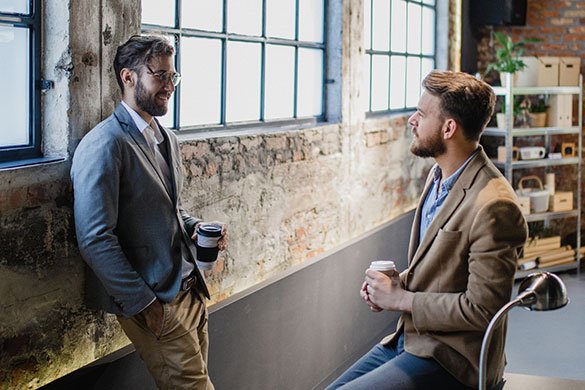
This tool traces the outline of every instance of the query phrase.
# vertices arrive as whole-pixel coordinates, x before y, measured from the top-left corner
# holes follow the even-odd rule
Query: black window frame
[[[296,126],[307,126],[326,121],[327,91],[327,63],[328,59],[327,46],[327,29],[329,0],[323,0],[323,42],[319,43],[298,40],[299,32],[299,0],[295,0],[295,39],[266,37],[266,0],[262,0],[262,25],[261,36],[253,36],[227,32],[228,17],[227,4],[228,0],[223,0],[222,19],[222,32],[216,32],[182,27],[181,18],[182,18],[181,5],[183,0],[174,0],[175,6],[175,26],[171,27],[167,26],[148,24],[141,24],[142,33],[155,33],[167,35],[174,38],[176,52],[175,59],[175,66],[178,72],[181,73],[181,37],[220,39],[222,47],[221,70],[221,84],[220,123],[198,125],[180,126],[180,106],[181,84],[178,85],[173,96],[173,123],[172,128],[177,132],[183,134],[222,130],[238,129],[250,127]],[[260,98],[260,120],[226,122],[226,110],[227,94],[226,90],[227,68],[227,45],[229,41],[256,43],[261,43]],[[294,86],[293,118],[271,119],[265,119],[265,82],[266,44],[282,45],[295,48]],[[322,72],[321,111],[320,115],[299,118],[297,109],[298,87],[298,56],[299,48],[319,49],[323,54]]]
[[[30,14],[9,14],[0,12],[0,25],[5,26],[26,27],[29,31],[29,119],[29,141],[27,145],[7,146],[0,145],[0,167],[6,165],[10,166],[15,165],[26,165],[26,160],[37,159],[42,156],[41,117],[41,44],[42,37],[41,22],[41,0],[29,0],[29,6]]]
[[[419,72],[422,78],[422,59],[424,58],[433,60],[435,67],[437,62],[437,2],[440,0],[435,0],[433,4],[424,3],[424,0],[403,0],[406,5],[406,21],[408,24],[408,4],[413,3],[421,6],[421,12],[424,7],[433,9],[435,15],[434,32],[434,42],[433,55],[423,54],[422,49],[420,54],[409,53],[407,46],[404,52],[391,51],[392,33],[392,2],[396,0],[388,0],[390,3],[390,8],[389,21],[390,25],[389,32],[389,47],[388,51],[378,50],[372,49],[373,43],[373,6],[374,0],[363,0],[370,3],[370,21],[364,21],[370,24],[370,47],[365,47],[365,53],[369,58],[368,64],[369,68],[368,91],[368,101],[366,113],[366,117],[373,117],[391,114],[398,114],[410,112],[416,109],[416,106],[411,107],[407,105],[405,100],[405,107],[397,109],[390,109],[390,95],[392,91],[390,84],[391,76],[391,57],[404,57],[407,64],[409,57],[415,57],[420,59],[420,63]],[[373,56],[376,55],[388,56],[388,109],[372,111],[372,78]],[[408,28],[404,38],[406,44],[408,44]],[[406,100],[408,84],[405,84],[404,96]],[[422,11],[421,14],[421,38],[424,27],[422,21]]]

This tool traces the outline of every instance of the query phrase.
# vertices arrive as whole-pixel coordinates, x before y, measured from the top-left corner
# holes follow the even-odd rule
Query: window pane
[[[387,110],[388,108],[389,78],[389,56],[378,56],[372,56],[372,111]]]
[[[228,32],[249,35],[260,36],[262,31],[262,0],[235,0],[233,1],[228,1],[228,12],[227,16],[228,24]]]
[[[375,50],[389,51],[390,24],[389,25],[390,15],[390,4],[388,0],[374,0],[373,9],[373,27],[372,25],[373,33],[373,44],[372,48]]]
[[[421,82],[434,68],[434,59],[424,58],[422,59],[421,70]]]
[[[408,52],[410,53],[419,54],[421,49],[421,6],[413,3],[409,3],[408,8]]]
[[[323,42],[324,18],[324,0],[299,0],[299,40],[304,41],[319,42]]]
[[[28,0],[3,0],[0,4],[0,12],[4,13],[21,14],[29,14],[30,12],[29,3],[31,2]]]
[[[392,3],[391,38],[391,50],[397,52],[406,52],[406,3],[402,0],[393,0]]]
[[[293,39],[295,38],[295,21],[296,17],[295,4],[295,0],[266,0],[266,36]]]
[[[153,24],[167,26],[175,26],[175,0],[142,0],[142,24]]]
[[[294,47],[273,45],[267,45],[266,49],[265,110],[265,118],[269,119],[280,118],[292,118],[294,114]]]
[[[435,4],[435,0],[423,0],[423,3],[433,5]]]
[[[227,61],[227,112],[226,121],[259,120],[260,106],[260,72],[261,68],[260,59],[260,44],[240,42],[228,42]]]
[[[372,30],[371,21],[371,0],[364,0],[364,36],[365,48],[367,49],[371,49],[371,34]]]
[[[168,109],[167,113],[163,116],[161,117],[157,117],[157,118],[162,125],[167,128],[173,128],[174,126],[174,116],[175,98],[175,94],[173,94],[168,104]]]
[[[23,28],[5,27],[0,27],[0,64],[0,99],[0,117],[3,121],[0,133],[0,147],[6,146],[25,145],[29,144],[29,119],[28,114],[30,105],[29,98],[29,31]]]
[[[181,118],[181,127],[186,126],[206,124],[220,124],[221,90],[221,67],[222,51],[221,40],[182,37],[181,66],[182,77],[181,84]]]
[[[298,80],[297,117],[310,116],[317,116],[322,114],[323,73],[323,51],[313,49],[299,48],[298,53]]]
[[[223,31],[223,0],[211,0],[199,1],[190,0],[182,2],[182,23],[183,27],[212,31]]]
[[[161,117],[157,117],[160,123],[164,126],[168,128],[174,128],[174,110],[176,102],[176,91],[172,96],[168,104],[168,110],[165,115]],[[168,36],[173,43],[176,51],[177,47],[176,43],[175,36],[170,35]]]
[[[420,58],[416,57],[407,57],[407,81],[406,104],[407,107],[415,107],[418,103],[420,95],[420,87],[421,82],[420,73]]]
[[[433,55],[435,50],[435,10],[425,7],[424,6],[422,16],[422,54]]]
[[[405,107],[406,77],[406,59],[402,56],[391,56],[391,69],[390,92],[390,109],[400,109]]]

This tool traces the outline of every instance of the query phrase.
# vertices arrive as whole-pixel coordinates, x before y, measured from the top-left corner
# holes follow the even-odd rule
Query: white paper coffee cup
[[[394,261],[390,260],[379,260],[375,261],[372,261],[369,268],[385,274],[390,277],[393,276],[396,271],[396,267]]]

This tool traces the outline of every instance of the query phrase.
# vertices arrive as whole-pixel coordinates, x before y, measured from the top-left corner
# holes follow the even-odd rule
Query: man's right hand
[[[163,304],[157,299],[151,303],[143,312],[147,327],[154,333],[157,338],[160,338],[161,335],[164,316],[164,311]]]
[[[378,312],[382,311],[382,309],[374,304],[370,301],[368,292],[367,291],[367,284],[368,283],[364,282],[361,289],[360,290],[360,294],[361,296],[366,302],[370,308],[370,310],[374,312]]]

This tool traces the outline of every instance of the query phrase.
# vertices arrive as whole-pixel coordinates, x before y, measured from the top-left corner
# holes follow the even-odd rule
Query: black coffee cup
[[[218,241],[221,237],[222,226],[215,224],[201,224],[197,229],[197,240],[195,244],[197,249],[197,263],[200,268],[206,270],[213,268],[213,264],[217,259],[219,249],[218,246]]]

